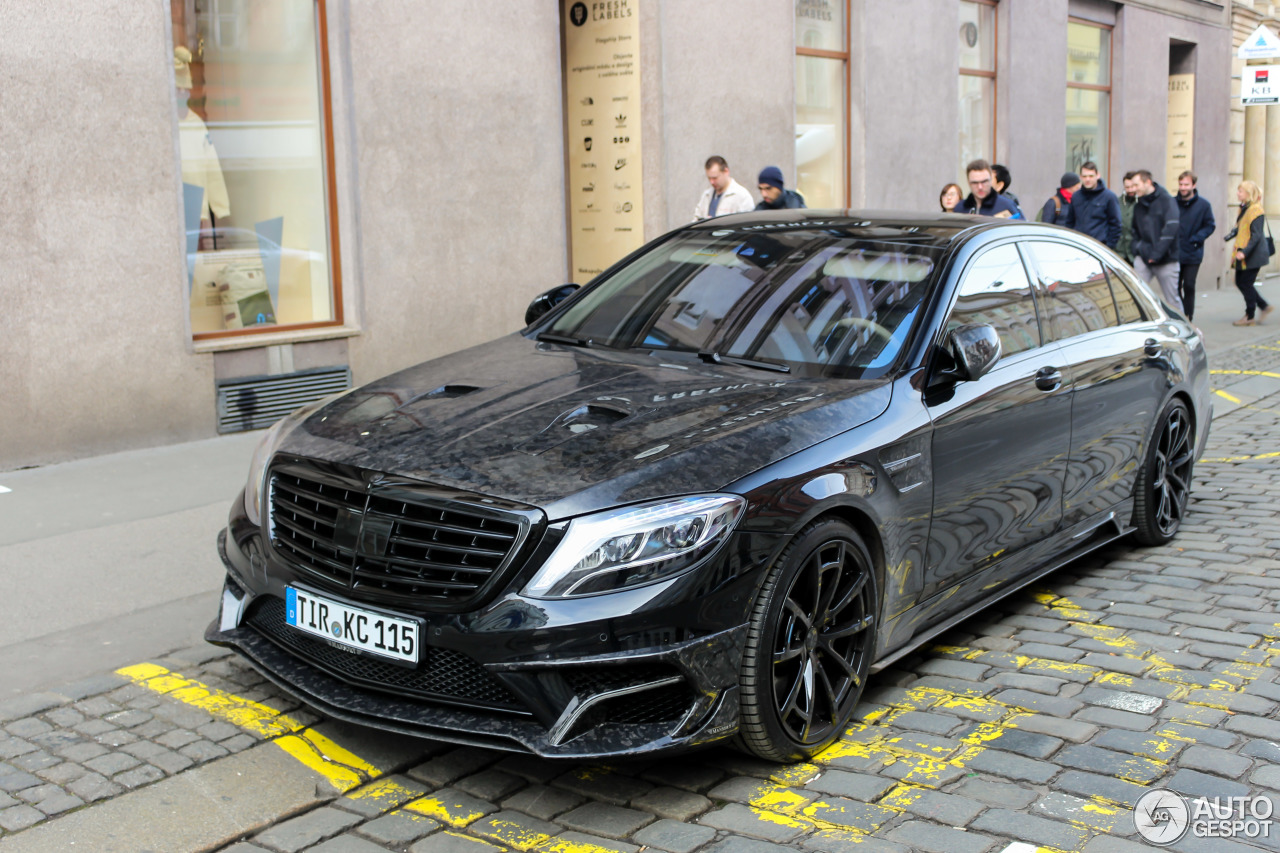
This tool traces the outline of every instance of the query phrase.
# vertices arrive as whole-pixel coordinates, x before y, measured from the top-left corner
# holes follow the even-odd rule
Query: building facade
[[[1274,34],[1280,34],[1280,4],[1269,0],[1233,0],[1231,11],[1232,35],[1232,107],[1229,126],[1229,150],[1228,205],[1236,202],[1235,189],[1243,179],[1253,181],[1262,189],[1265,209],[1273,232],[1280,219],[1280,105],[1260,105],[1244,106],[1240,99],[1241,78],[1246,68],[1253,65],[1280,66],[1280,56],[1253,60],[1240,59],[1237,54],[1241,45],[1262,26]],[[1280,274],[1280,252],[1262,273],[1263,278]]]
[[[18,0],[0,0],[7,35],[0,43],[0,304],[0,470],[262,426],[292,404],[517,330],[531,297],[565,281],[583,281],[634,247],[690,220],[706,183],[702,163],[717,153],[754,195],[757,171],[772,164],[816,206],[933,211],[939,191],[975,156],[1006,164],[1029,216],[1052,194],[1062,173],[1092,159],[1116,189],[1124,172],[1145,167],[1173,192],[1172,164],[1190,164],[1219,212],[1230,195],[1232,36],[1230,9],[1209,0],[532,0],[484,5],[428,0],[174,0],[162,6],[113,0],[61,15]],[[1225,250],[1214,240],[1200,275],[1201,287],[1228,286]]]

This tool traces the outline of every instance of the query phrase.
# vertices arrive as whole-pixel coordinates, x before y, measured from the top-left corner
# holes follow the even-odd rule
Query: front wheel
[[[757,756],[774,761],[791,761],[809,758],[841,736],[863,690],[874,649],[879,600],[870,554],[854,530],[841,521],[830,520],[812,524],[799,533],[770,570],[753,608],[742,663],[740,743]]]
[[[1184,402],[1176,398],[1167,404],[1156,424],[1135,488],[1134,539],[1142,545],[1160,545],[1168,542],[1175,536],[1185,515],[1189,499],[1194,458],[1194,439],[1189,410]]]

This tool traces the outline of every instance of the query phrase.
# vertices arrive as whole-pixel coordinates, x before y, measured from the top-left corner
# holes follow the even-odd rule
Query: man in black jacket
[[[1178,255],[1179,213],[1178,205],[1165,189],[1153,181],[1150,170],[1138,170],[1135,174],[1137,200],[1132,227],[1135,270],[1150,285],[1155,278],[1159,283],[1161,295],[1168,305],[1176,310],[1182,306],[1178,289],[1179,267]]]
[[[1197,176],[1188,169],[1179,176],[1177,201],[1180,211],[1180,225],[1178,245],[1178,259],[1180,263],[1179,288],[1184,313],[1188,321],[1192,319],[1195,306],[1195,290],[1197,274],[1203,259],[1205,241],[1214,232],[1216,225],[1211,206],[1208,201],[1198,196],[1196,188]]]
[[[1118,198],[1101,180],[1096,163],[1090,161],[1081,165],[1079,175],[1082,186],[1072,196],[1067,213],[1066,226],[1086,234],[1115,249],[1121,237],[1122,220]]]
[[[760,210],[794,209],[806,207],[803,197],[797,192],[785,189],[783,175],[778,166],[768,166],[759,173],[757,185],[763,199],[757,205],[755,209]]]
[[[1058,225],[1067,225],[1067,220],[1070,210],[1070,204],[1074,193],[1079,190],[1081,182],[1079,176],[1072,172],[1067,172],[1060,178],[1060,187],[1052,197],[1046,201],[1038,215],[1038,220],[1046,223]]]

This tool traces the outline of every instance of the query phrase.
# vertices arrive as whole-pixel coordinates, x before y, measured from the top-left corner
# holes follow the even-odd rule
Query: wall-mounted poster
[[[1167,132],[1166,187],[1176,189],[1179,173],[1192,169],[1193,157],[1195,74],[1174,74],[1169,76]]]
[[[641,169],[639,42],[639,0],[563,0],[566,59],[568,174],[572,279],[583,284],[643,243],[643,211]]]

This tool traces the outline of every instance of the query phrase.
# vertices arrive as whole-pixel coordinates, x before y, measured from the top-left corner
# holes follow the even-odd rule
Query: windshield
[[[665,357],[671,352],[711,355],[786,365],[798,374],[871,378],[885,372],[901,352],[925,300],[941,250],[935,245],[913,245],[904,229],[878,229],[886,234],[866,236],[877,229],[801,228],[782,226],[690,231],[652,248],[575,301],[546,331],[555,335],[618,349],[643,349]]]

